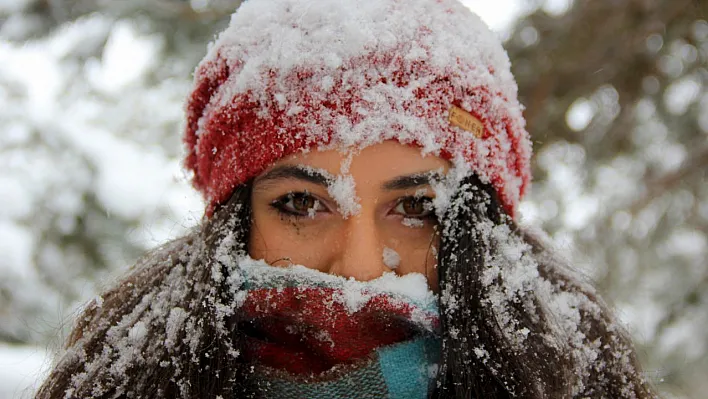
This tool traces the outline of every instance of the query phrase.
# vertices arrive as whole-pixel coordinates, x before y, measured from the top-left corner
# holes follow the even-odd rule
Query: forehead
[[[357,183],[376,182],[385,181],[398,176],[442,170],[443,174],[447,172],[451,165],[449,161],[431,154],[424,155],[419,147],[402,144],[396,141],[390,140],[368,146],[360,150],[341,151],[337,150],[315,150],[304,153],[295,154],[284,158],[275,163],[271,168],[283,165],[298,165],[311,167],[324,170],[333,175],[347,174],[352,176]]]

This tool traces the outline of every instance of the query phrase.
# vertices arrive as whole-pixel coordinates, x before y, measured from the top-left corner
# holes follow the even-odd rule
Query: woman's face
[[[366,148],[352,155],[343,154],[335,150],[311,152],[293,155],[282,159],[254,180],[251,200],[253,221],[249,243],[249,253],[252,258],[261,259],[274,266],[285,266],[299,264],[327,273],[367,281],[392,271],[398,274],[421,273],[427,277],[430,288],[437,291],[436,253],[439,241],[435,216],[431,201],[435,195],[430,184],[432,179],[447,172],[449,162],[434,156],[422,156],[420,150],[394,141],[387,141]],[[351,160],[346,176],[354,180],[359,209],[354,215],[346,215],[328,189],[333,178],[341,176],[349,156]]]

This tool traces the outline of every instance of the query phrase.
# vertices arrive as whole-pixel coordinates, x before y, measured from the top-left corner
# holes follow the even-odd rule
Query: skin
[[[327,273],[363,281],[375,279],[390,271],[398,274],[419,273],[425,275],[432,290],[437,291],[438,286],[435,254],[440,241],[431,201],[436,196],[430,185],[431,177],[447,172],[450,165],[448,161],[432,155],[423,156],[419,148],[404,145],[394,141],[385,141],[352,154],[331,150],[295,154],[280,160],[254,180],[251,200],[253,225],[249,242],[249,255],[255,259],[262,259],[274,266],[284,266],[299,264]],[[329,195],[324,177],[341,175],[341,168],[351,156],[351,161],[347,174],[353,178],[360,208],[357,214],[345,217],[338,209],[338,203]],[[384,263],[383,252],[386,247],[395,250],[400,257],[400,264],[392,269]]]

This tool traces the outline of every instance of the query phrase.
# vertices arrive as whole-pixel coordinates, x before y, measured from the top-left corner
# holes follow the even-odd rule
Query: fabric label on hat
[[[484,133],[484,128],[481,121],[463,109],[453,104],[449,110],[449,123],[452,125],[472,133],[476,138],[482,138]]]

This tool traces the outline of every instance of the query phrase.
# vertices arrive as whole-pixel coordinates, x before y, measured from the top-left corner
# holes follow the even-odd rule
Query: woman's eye
[[[296,193],[290,193],[276,200],[272,204],[273,207],[282,212],[292,215],[314,217],[315,213],[325,210],[325,208],[318,199],[306,192],[298,192]]]
[[[433,213],[432,198],[428,197],[406,197],[399,201],[394,209],[394,212],[406,217],[419,218],[425,218],[431,216]]]

